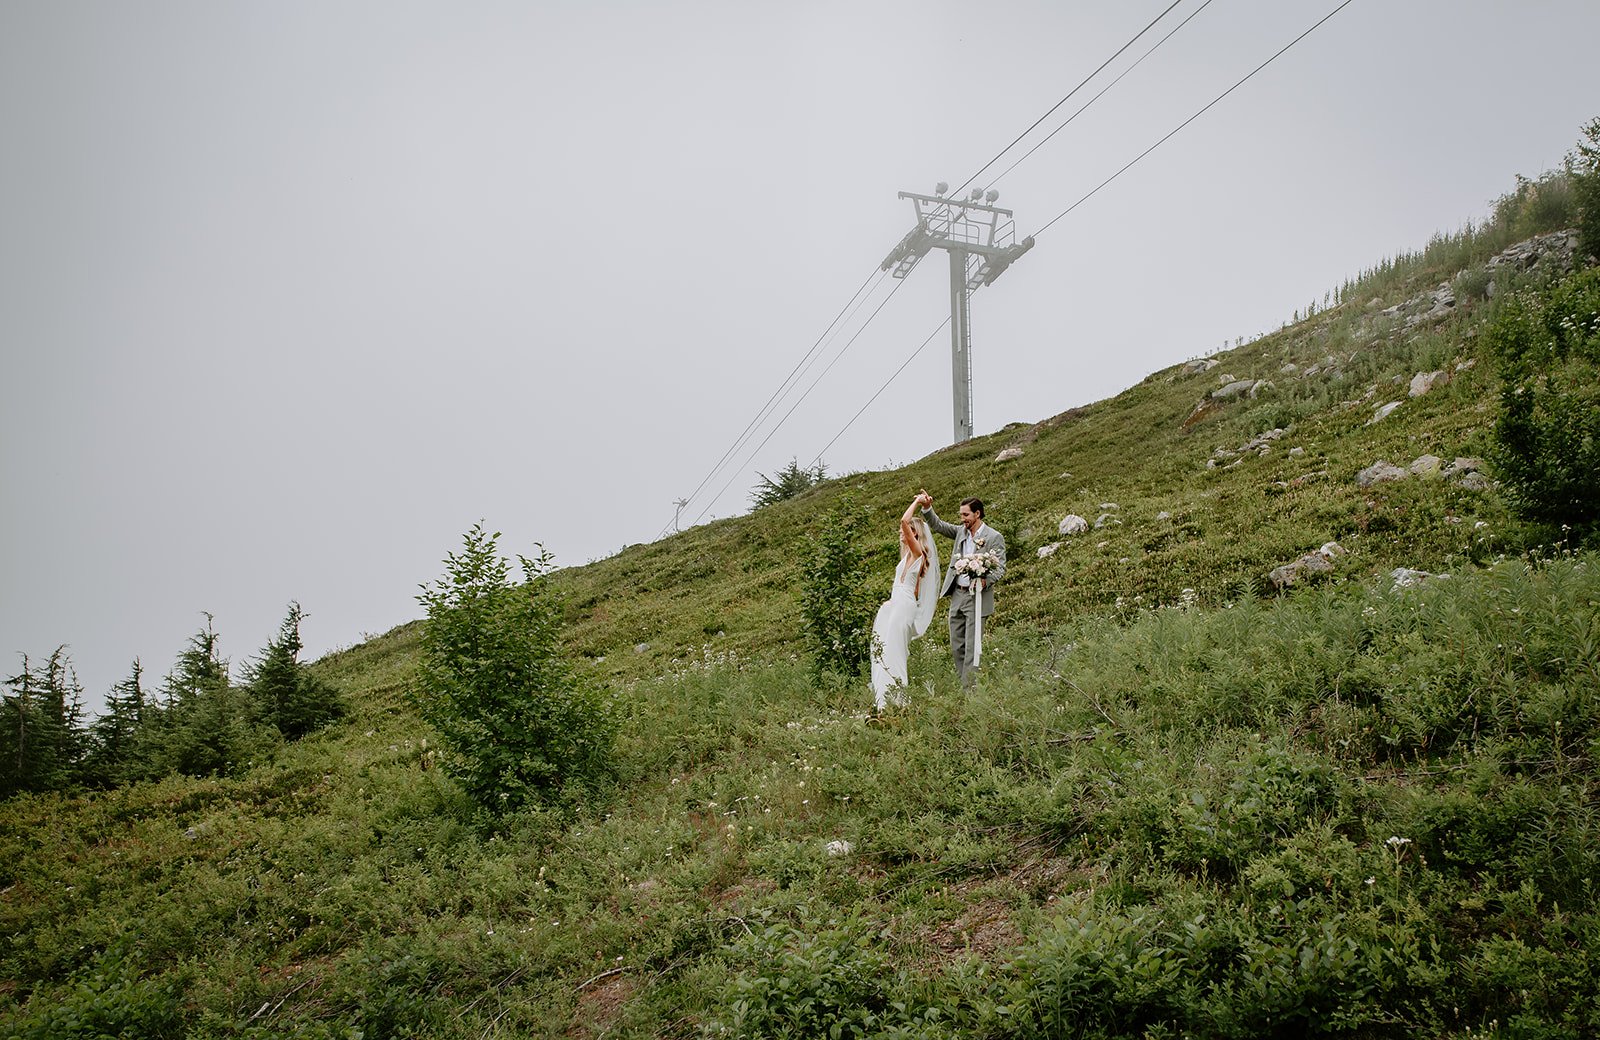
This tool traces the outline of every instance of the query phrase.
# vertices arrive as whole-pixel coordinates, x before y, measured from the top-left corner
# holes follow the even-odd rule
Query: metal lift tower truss
[[[898,198],[912,201],[916,214],[916,223],[880,265],[895,278],[904,278],[931,249],[938,248],[948,252],[950,273],[954,444],[968,440],[973,434],[969,305],[971,291],[992,283],[1017,259],[1035,245],[1031,236],[1017,243],[1011,211],[993,206],[999,193],[976,188],[965,200],[946,197],[947,186],[941,182],[932,196],[900,191]]]

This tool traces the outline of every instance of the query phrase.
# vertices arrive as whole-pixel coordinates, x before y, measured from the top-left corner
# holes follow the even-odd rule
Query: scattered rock
[[[1043,559],[1053,555],[1056,551],[1060,549],[1063,543],[1059,542],[1050,543],[1041,547],[1037,550],[1037,557]]]
[[[1410,379],[1408,394],[1411,398],[1419,397],[1440,386],[1447,384],[1451,379],[1451,373],[1442,370],[1430,372],[1419,372]]]
[[[1173,515],[1169,511],[1161,510],[1155,517],[1156,521],[1169,521]]]
[[[1280,374],[1291,375],[1295,374],[1300,371],[1299,366],[1293,362],[1287,362],[1280,367]]]
[[[634,650],[635,654],[642,654],[647,652],[651,649],[651,645],[646,642],[642,642],[635,645]]]
[[[1441,283],[1436,289],[1380,311],[1380,316],[1392,319],[1401,319],[1405,329],[1410,330],[1426,323],[1437,321],[1454,312],[1457,301],[1450,283]]]
[[[1182,368],[1183,374],[1193,374],[1206,372],[1220,364],[1219,360],[1212,358],[1190,360]]]
[[[1100,529],[1112,525],[1121,525],[1122,521],[1113,514],[1108,512],[1099,514],[1094,524],[1094,529]]]
[[[1454,367],[1454,372],[1462,372],[1469,371],[1475,367],[1477,362],[1477,358],[1471,358],[1457,363]]]
[[[1436,574],[1420,570],[1400,567],[1390,571],[1390,576],[1393,581],[1392,591],[1416,587],[1430,580],[1449,578],[1449,574]]]
[[[1120,510],[1120,506],[1118,503],[1110,502],[1101,502],[1098,506],[1102,512],[1112,512]]]
[[[1288,454],[1292,457],[1302,457],[1305,453],[1305,449],[1302,447],[1296,446],[1298,447],[1290,448]]]
[[[1326,469],[1304,474],[1286,481],[1274,481],[1273,487],[1280,490],[1289,490],[1298,488],[1314,480],[1325,478],[1329,475]]]
[[[1424,454],[1409,464],[1408,471],[1413,475],[1424,478],[1440,478],[1442,461],[1439,457],[1429,454]]]
[[[1386,418],[1396,410],[1403,403],[1399,401],[1391,401],[1377,408],[1373,417],[1368,421],[1367,425],[1372,425]]]
[[[1578,233],[1576,229],[1567,229],[1537,236],[1509,247],[1489,260],[1486,267],[1492,277],[1488,289],[1491,298],[1499,289],[1501,269],[1513,272],[1542,267],[1558,273],[1569,273],[1573,268],[1578,248]]]
[[[1279,566],[1268,573],[1268,578],[1277,589],[1283,589],[1312,574],[1327,573],[1334,569],[1333,558],[1344,554],[1346,550],[1331,541],[1316,551],[1306,553],[1290,563]]]
[[[1369,487],[1379,483],[1394,481],[1404,479],[1410,475],[1407,470],[1383,460],[1379,460],[1357,474],[1356,480],[1358,487]]]
[[[1072,513],[1063,518],[1058,526],[1059,533],[1064,536],[1086,533],[1089,529],[1088,521],[1083,517]]]
[[[1011,461],[1023,456],[1024,452],[1021,447],[1009,447],[998,453],[994,461],[998,463]]]
[[[1235,380],[1211,392],[1211,398],[1215,400],[1226,400],[1245,395],[1251,394],[1259,381],[1248,379],[1243,380]]]
[[[848,841],[840,839],[836,839],[828,842],[825,848],[828,856],[833,857],[848,856],[854,852],[854,844]]]
[[[1453,481],[1455,485],[1465,490],[1476,492],[1485,492],[1494,489],[1495,482],[1480,472],[1473,471],[1464,474]]]

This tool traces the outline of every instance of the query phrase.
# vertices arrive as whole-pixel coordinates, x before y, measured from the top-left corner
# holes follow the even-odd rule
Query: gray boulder
[[[1437,478],[1441,476],[1441,470],[1442,460],[1437,456],[1430,454],[1424,454],[1411,462],[1407,470],[1413,475],[1427,479]]]
[[[1414,398],[1422,396],[1434,389],[1451,381],[1451,374],[1443,370],[1428,372],[1419,372],[1409,380],[1408,396]]]
[[[1381,421],[1387,417],[1400,407],[1403,402],[1397,401],[1391,401],[1380,406],[1376,409],[1372,418],[1368,421],[1367,425],[1371,425]]]
[[[1368,487],[1381,483],[1406,479],[1410,474],[1408,470],[1380,459],[1372,465],[1361,471],[1357,474],[1356,481],[1359,487]]]

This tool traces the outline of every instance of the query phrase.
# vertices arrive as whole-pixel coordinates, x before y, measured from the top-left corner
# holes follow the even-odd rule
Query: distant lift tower
[[[1016,243],[1011,211],[994,207],[999,192],[975,187],[966,199],[948,198],[948,184],[940,182],[931,196],[900,191],[898,198],[912,200],[916,213],[916,224],[880,265],[895,278],[904,278],[933,247],[945,249],[949,256],[951,312],[954,444],[969,439],[973,434],[971,372],[969,298],[973,289],[993,283],[1012,263],[1035,245],[1031,235]]]

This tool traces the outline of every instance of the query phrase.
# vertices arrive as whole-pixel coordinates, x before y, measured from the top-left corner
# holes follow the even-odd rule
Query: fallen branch
[[[609,977],[631,970],[631,966],[624,965],[609,969],[590,978],[581,983],[576,987],[577,991],[581,991],[593,984]]]

